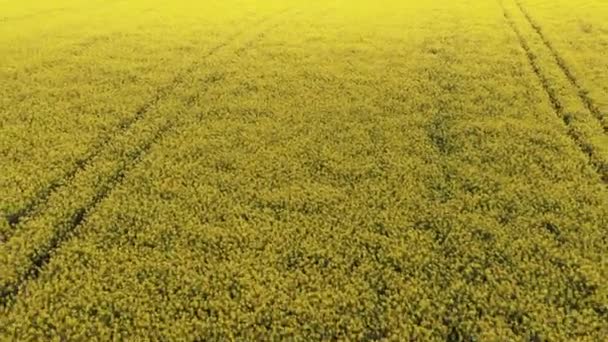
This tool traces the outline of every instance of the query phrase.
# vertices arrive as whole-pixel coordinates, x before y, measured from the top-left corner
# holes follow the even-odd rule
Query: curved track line
[[[608,123],[592,99],[587,94],[565,61],[547,38],[540,27],[535,20],[533,20],[529,13],[519,1],[515,0],[516,4],[528,22],[541,39],[544,44],[551,53],[557,64],[566,77],[577,90],[577,94],[587,108],[600,123],[603,129],[604,133],[608,133]]]
[[[168,83],[157,88],[153,95],[153,97],[144,103],[136,110],[135,114],[120,121],[114,130],[94,142],[92,147],[81,157],[77,159],[70,169],[59,178],[53,180],[38,192],[21,208],[13,212],[6,215],[6,220],[13,230],[15,230],[23,218],[33,215],[41,205],[48,201],[49,197],[59,188],[65,185],[71,181],[77,173],[85,169],[88,164],[102,152],[104,146],[108,144],[114,136],[124,134],[131,126],[145,118],[149,112],[179,84],[183,81],[184,76],[190,73],[198,67],[200,59],[188,67],[178,72],[174,78]],[[202,59],[208,58],[243,34],[246,30],[244,29],[232,34],[226,41],[219,44],[210,49]],[[270,18],[263,18],[253,25],[260,25]]]
[[[17,281],[4,285],[0,290],[0,307],[8,308],[13,304],[21,289],[29,282],[36,279],[39,275],[41,271],[51,259],[53,253],[63,244],[70,239],[87,218],[111,193],[123,180],[129,171],[136,167],[142,160],[146,153],[155,145],[159,143],[168,136],[169,131],[173,130],[177,125],[174,120],[161,126],[156,132],[152,138],[148,140],[143,144],[133,153],[129,159],[125,161],[105,180],[101,190],[97,192],[89,202],[84,204],[74,211],[71,216],[64,229],[55,229],[58,231],[45,246],[38,248],[38,253],[32,252],[29,257],[31,263]],[[251,47],[264,36],[263,31],[251,41],[245,44],[245,46]],[[211,51],[216,51],[229,43],[227,41]],[[258,23],[261,24],[270,18],[264,18]],[[278,24],[269,27],[265,29],[268,30],[275,28]],[[285,10],[275,15],[280,15],[288,11]],[[213,83],[214,77],[207,82]],[[194,71],[194,67],[188,69]]]
[[[608,164],[597,156],[594,151],[592,146],[582,137],[580,133],[572,127],[570,120],[564,112],[563,107],[555,91],[551,88],[549,80],[543,74],[540,67],[536,61],[536,57],[519,29],[517,28],[516,24],[501,0],[498,0],[503,12],[504,16],[508,24],[516,35],[521,46],[524,50],[530,65],[534,73],[538,79],[543,89],[548,96],[552,107],[557,116],[561,118],[567,129],[567,134],[570,138],[577,146],[588,158],[589,162],[604,184],[608,184]]]

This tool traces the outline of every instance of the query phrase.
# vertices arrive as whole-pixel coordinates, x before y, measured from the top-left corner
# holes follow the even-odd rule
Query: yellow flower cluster
[[[538,0],[323,1],[231,0],[215,3],[188,1],[62,1],[21,5],[2,1],[0,71],[0,188],[0,340],[270,340],[511,341],[603,340],[608,334],[608,210],[605,93],[600,90],[608,72],[587,66],[604,51],[573,51],[556,32],[573,24]],[[607,12],[591,15],[571,37],[601,43]]]

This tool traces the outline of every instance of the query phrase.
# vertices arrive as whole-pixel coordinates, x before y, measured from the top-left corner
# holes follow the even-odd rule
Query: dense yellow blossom
[[[602,0],[592,0],[579,7],[576,1],[508,0],[351,1],[290,0],[162,1],[0,0],[0,340],[297,340],[600,341],[608,338],[608,117],[607,8]]]

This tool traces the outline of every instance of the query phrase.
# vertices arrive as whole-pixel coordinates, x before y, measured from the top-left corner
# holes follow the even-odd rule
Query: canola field
[[[301,341],[328,340],[385,341],[606,341],[608,337],[608,4],[603,0],[387,0],[227,0],[223,1],[97,0],[0,0],[0,341],[178,340]]]

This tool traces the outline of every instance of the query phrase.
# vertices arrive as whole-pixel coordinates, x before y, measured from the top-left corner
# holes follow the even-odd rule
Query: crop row
[[[209,50],[206,55],[199,56],[200,60],[191,66],[189,71],[179,75],[174,82],[156,95],[156,100],[145,112],[141,112],[141,120],[133,120],[126,125],[110,140],[106,141],[103,147],[97,147],[87,159],[77,165],[70,175],[64,179],[65,185],[53,187],[44,198],[40,206],[27,212],[23,222],[19,221],[13,228],[7,242],[1,245],[2,267],[0,271],[3,302],[8,303],[16,293],[22,282],[38,273],[38,269],[44,266],[51,253],[78,228],[89,212],[108,195],[111,190],[151,147],[172,131],[178,131],[187,118],[183,116],[192,100],[178,102],[172,95],[162,101],[169,92],[173,95],[178,94],[187,98],[194,96],[191,89],[201,92],[221,79],[216,76],[219,69],[217,65],[202,63],[208,58],[219,51],[227,45],[243,39],[237,33]],[[194,71],[198,69],[211,70],[208,76],[193,80]],[[261,25],[265,22],[267,17],[256,24]],[[250,41],[260,38],[255,35]]]
[[[563,0],[559,0],[551,4],[536,0],[520,0],[518,5],[530,23],[551,50],[561,67],[578,90],[579,94],[588,108],[602,123],[604,130],[608,130],[608,75],[605,61],[608,57],[606,49],[608,45],[605,3],[599,0],[588,1],[582,5]]]
[[[231,24],[254,25],[247,17],[227,16],[222,19],[213,19],[212,11],[225,12],[224,6],[207,7],[208,17],[184,17],[184,10],[167,12],[186,24],[197,19],[199,24],[178,32],[171,32],[177,40],[164,37],[160,32],[170,24],[166,18],[157,19],[155,11],[144,16],[141,8],[130,15],[121,16],[128,8],[113,9],[110,5],[106,10],[117,17],[102,32],[99,26],[108,20],[105,10],[86,27],[94,27],[90,31],[67,29],[75,36],[63,39],[71,44],[59,44],[59,49],[36,42],[36,47],[49,52],[41,57],[30,49],[6,49],[1,85],[3,94],[0,110],[2,120],[0,144],[3,157],[3,170],[0,180],[3,189],[7,189],[0,200],[0,213],[8,218],[20,212],[73,170],[74,165],[83,161],[115,134],[118,127],[127,125],[156,101],[156,97],[173,82],[176,73],[184,72],[202,54],[224,34],[217,29],[227,24],[221,20],[232,20]],[[17,45],[7,33],[3,38],[7,47]],[[66,30],[65,25],[57,24],[48,31]],[[30,58],[11,59],[29,52]],[[146,28],[137,30],[133,23],[139,23]],[[55,31],[54,39],[63,36]],[[125,30],[126,23],[132,26]]]
[[[603,181],[608,183],[608,136],[604,130],[601,118],[594,118],[593,110],[589,106],[589,101],[587,97],[581,95],[576,83],[569,72],[563,65],[560,58],[535,27],[521,6],[514,1],[507,1],[502,4],[505,11],[505,17],[516,33],[530,61],[533,71],[538,77],[546,92],[557,115],[561,117],[568,130],[568,134],[588,157]]]
[[[7,156],[3,162],[4,171],[0,179],[3,188],[7,189],[0,201],[0,214],[5,218],[0,233],[0,240],[6,240],[22,219],[32,214],[58,188],[66,184],[93,159],[117,136],[121,136],[135,123],[145,118],[182,78],[204,58],[205,48],[214,44],[213,37],[209,43],[196,45],[192,42],[153,42],[149,41],[139,54],[155,54],[154,58],[135,59],[132,41],[128,35],[112,39],[95,40],[85,51],[92,49],[84,61],[80,61],[80,56],[71,54],[76,50],[68,51],[67,56],[48,58],[58,64],[29,70],[31,64],[24,63],[24,69],[17,68],[6,79],[7,95],[2,107],[2,153]],[[251,18],[237,18],[229,25],[255,25]],[[218,35],[212,31],[218,28],[211,25],[204,33],[204,37]],[[163,44],[171,44],[161,55],[153,51],[163,48]],[[184,59],[180,51],[190,51]],[[106,45],[101,54],[99,44]],[[202,33],[194,31],[192,35],[198,36]],[[31,86],[34,80],[38,81],[37,86]]]

